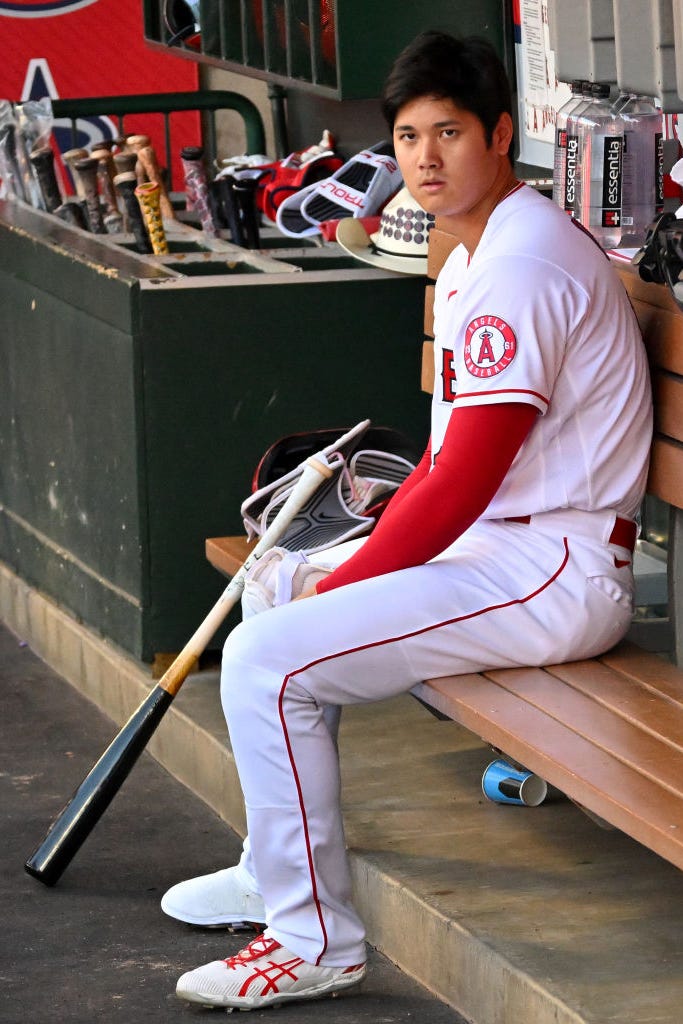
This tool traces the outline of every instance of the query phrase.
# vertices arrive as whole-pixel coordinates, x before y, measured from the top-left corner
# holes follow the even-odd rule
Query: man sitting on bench
[[[267,930],[238,954],[186,973],[177,984],[179,998],[207,1005],[252,1008],[329,994],[357,984],[365,974],[364,927],[353,905],[342,823],[337,751],[322,709],[395,696],[424,679],[504,667],[542,665],[594,656],[612,647],[627,631],[632,615],[634,524],[645,486],[652,428],[648,368],[636,318],[611,263],[592,238],[547,199],[516,179],[511,154],[513,134],[509,85],[502,65],[489,43],[427,32],[397,57],[382,98],[404,181],[415,200],[460,241],[438,278],[435,299],[435,376],[430,442],[421,463],[396,494],[372,534],[326,577],[294,600],[242,622],[228,637],[223,658],[222,699],[246,804],[250,846],[238,867],[179,884],[163,899],[166,912],[199,925],[241,919],[262,921]],[[391,371],[391,338],[387,338],[386,370]]]

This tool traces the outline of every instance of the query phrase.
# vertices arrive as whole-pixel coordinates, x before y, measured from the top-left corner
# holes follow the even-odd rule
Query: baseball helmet
[[[252,478],[252,493],[275,482],[295,469],[306,459],[333,444],[337,438],[349,431],[349,426],[338,428],[323,428],[284,436],[272,444],[260,459]],[[344,455],[351,455],[362,440],[364,448],[373,449],[399,456],[415,464],[421,456],[421,452],[412,440],[400,431],[384,426],[375,427],[370,425],[363,431],[359,431],[353,447]]]
[[[289,550],[313,553],[371,531],[393,494],[415,467],[420,454],[413,442],[402,433],[386,427],[372,427],[369,421],[365,421],[353,431],[338,429],[323,429],[287,436],[274,443],[260,460],[254,475],[251,496],[242,503],[241,512],[247,535],[252,538],[263,534],[291,492],[302,471],[302,464],[309,457],[323,451],[333,471],[296,518],[278,544]],[[343,446],[338,445],[338,438],[350,434]]]
[[[196,34],[200,32],[200,0],[164,0],[163,10],[164,20],[170,36],[167,44],[172,45],[183,41],[194,44]]]

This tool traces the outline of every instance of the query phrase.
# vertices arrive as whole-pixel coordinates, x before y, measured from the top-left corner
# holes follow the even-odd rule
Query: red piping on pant
[[[327,949],[328,937],[323,918],[322,907],[318,897],[308,824],[299,775],[297,770],[284,715],[283,701],[288,683],[295,677],[318,665],[336,658],[381,646],[402,641],[427,632],[516,605],[520,605],[528,602],[541,593],[557,580],[567,565],[569,558],[568,539],[563,537],[564,557],[559,567],[549,579],[534,591],[524,597],[480,609],[476,611],[412,631],[403,635],[370,642],[351,649],[322,656],[291,672],[284,678],[278,701],[279,714],[299,801],[314,903],[322,931],[323,943],[322,950],[315,962],[318,966]]]

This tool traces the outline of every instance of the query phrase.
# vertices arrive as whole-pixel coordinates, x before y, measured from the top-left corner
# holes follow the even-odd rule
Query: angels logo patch
[[[509,324],[497,316],[485,315],[472,320],[466,327],[464,355],[467,369],[472,376],[479,378],[489,378],[502,372],[514,359],[517,347],[516,336]]]

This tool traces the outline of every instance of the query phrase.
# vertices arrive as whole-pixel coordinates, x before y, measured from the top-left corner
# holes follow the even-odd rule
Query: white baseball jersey
[[[502,518],[565,508],[590,511],[612,509],[631,519],[637,512],[645,487],[651,430],[651,403],[647,361],[637,322],[624,289],[615,282],[616,272],[596,243],[555,205],[527,185],[520,185],[494,209],[471,261],[462,245],[452,253],[437,280],[435,298],[435,381],[432,411],[432,450],[437,456],[452,410],[459,406],[507,402],[530,402],[541,414],[500,489],[485,512],[485,518]]]

